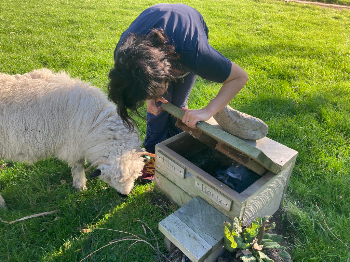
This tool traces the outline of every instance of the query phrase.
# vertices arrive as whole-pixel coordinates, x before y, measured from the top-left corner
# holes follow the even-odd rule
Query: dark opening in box
[[[261,176],[247,168],[243,165],[238,163],[231,158],[191,136],[186,136],[181,141],[177,140],[166,145],[168,148],[174,151],[192,163],[231,188],[238,193],[242,192],[259,179]]]

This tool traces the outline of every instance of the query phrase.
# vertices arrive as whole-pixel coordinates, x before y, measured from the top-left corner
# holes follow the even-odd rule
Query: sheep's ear
[[[100,169],[96,169],[96,170],[92,172],[89,174],[89,178],[97,177],[97,176],[101,175],[101,170]]]

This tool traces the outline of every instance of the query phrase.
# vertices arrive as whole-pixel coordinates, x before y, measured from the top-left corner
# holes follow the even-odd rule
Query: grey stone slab
[[[267,124],[260,119],[241,112],[230,107],[230,106],[226,105],[223,109],[216,113],[213,117],[219,124],[222,128],[224,130],[229,133],[244,139],[255,140],[261,139],[266,136],[268,132],[268,128]]]

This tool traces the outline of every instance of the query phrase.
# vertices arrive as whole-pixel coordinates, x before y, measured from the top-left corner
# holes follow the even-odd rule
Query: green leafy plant
[[[236,257],[243,261],[251,262],[255,261],[262,262],[272,262],[274,261],[265,254],[267,249],[283,249],[285,248],[278,244],[282,239],[282,236],[275,234],[266,233],[266,231],[275,228],[275,223],[270,223],[269,218],[271,217],[266,217],[262,218],[258,218],[255,220],[247,227],[242,226],[242,222],[238,218],[234,218],[232,226],[229,222],[224,222],[223,226],[224,232],[224,245],[227,250],[231,252],[236,252]],[[290,256],[284,249],[282,251],[278,253],[281,258],[290,258]]]

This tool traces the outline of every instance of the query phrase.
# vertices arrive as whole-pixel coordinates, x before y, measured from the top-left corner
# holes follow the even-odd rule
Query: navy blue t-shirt
[[[145,10],[134,20],[130,26],[122,35],[117,46],[116,50],[130,33],[139,34],[148,34],[153,29],[163,29],[170,43],[175,46],[175,51],[180,55],[181,63],[185,70],[192,72],[201,77],[208,80],[221,83],[227,79],[231,70],[231,61],[214,49],[208,42],[208,29],[202,15],[195,9],[183,4],[157,4]]]

